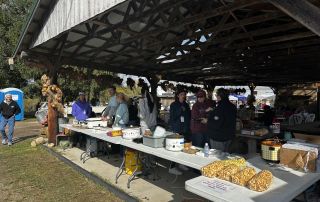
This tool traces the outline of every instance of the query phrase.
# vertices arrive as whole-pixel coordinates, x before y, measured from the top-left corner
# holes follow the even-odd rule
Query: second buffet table
[[[304,191],[313,184],[320,180],[320,173],[305,173],[292,170],[293,169],[268,164],[258,156],[255,157],[247,160],[248,164],[253,167],[258,171],[264,169],[270,170],[273,175],[273,181],[270,188],[266,191],[262,192],[258,192],[250,190],[248,188],[239,186],[226,181],[215,178],[209,178],[202,176],[200,176],[185,182],[185,189],[207,199],[215,201],[259,201],[263,202],[272,201],[290,201]],[[126,140],[121,137],[110,137],[106,135],[106,132],[112,129],[100,130],[75,128],[70,124],[62,124],[59,126],[78,132],[115,144],[119,144],[131,149],[171,161],[199,170],[203,167],[214,161],[223,159],[219,157],[209,157],[211,158],[180,152],[175,152],[169,151],[164,148],[153,148],[128,140]],[[131,176],[128,178],[132,180]],[[128,179],[128,186],[130,182]]]

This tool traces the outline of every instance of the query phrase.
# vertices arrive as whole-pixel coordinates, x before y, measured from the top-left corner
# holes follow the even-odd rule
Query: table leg
[[[121,176],[124,170],[125,160],[125,156],[124,154],[122,162],[116,174],[115,184],[116,183],[117,185],[119,177]]]
[[[249,138],[247,142],[248,144],[248,155],[254,155],[258,152],[256,150],[257,144],[255,139],[253,139]]]
[[[153,162],[150,158],[150,167],[152,168],[153,172],[153,181],[155,181],[161,179],[161,178],[158,174],[158,168],[157,157],[154,156],[153,158],[154,158]]]
[[[136,176],[142,173],[141,171],[138,171],[138,165],[140,157],[140,153],[139,150],[136,158],[136,167],[134,171],[130,177],[129,178],[128,177],[127,188],[130,188],[130,184],[132,180],[133,181]]]
[[[105,151],[108,159],[110,159],[109,147],[109,143],[107,143],[106,146]]]
[[[92,147],[91,143],[91,139],[90,138],[90,143],[88,148],[80,155],[80,159],[83,163],[83,164],[92,157],[92,151],[91,147]]]

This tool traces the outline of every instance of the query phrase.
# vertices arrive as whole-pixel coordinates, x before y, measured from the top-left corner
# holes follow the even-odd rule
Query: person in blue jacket
[[[72,106],[72,114],[75,118],[75,119],[79,121],[83,121],[90,117],[90,116],[92,112],[92,108],[89,103],[89,102],[86,101],[85,94],[83,92],[79,92],[79,98]]]

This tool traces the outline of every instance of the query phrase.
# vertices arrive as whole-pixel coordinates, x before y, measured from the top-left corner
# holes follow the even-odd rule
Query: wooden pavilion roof
[[[15,56],[24,51],[31,55],[47,57],[66,65],[74,65],[123,73],[145,76],[160,74],[163,79],[197,83],[211,83],[215,85],[228,84],[245,84],[253,82],[259,85],[270,85],[276,83],[298,83],[320,81],[320,53],[320,2],[315,0],[291,0],[284,3],[280,0],[134,0],[114,0],[112,4],[104,5],[107,10],[95,9],[95,2],[102,0],[90,0],[82,0],[77,4],[67,4],[67,0],[60,0],[48,1],[38,0],[37,5],[33,10],[15,52]],[[314,19],[319,19],[318,23],[312,23]],[[86,2],[86,7],[82,6]]]

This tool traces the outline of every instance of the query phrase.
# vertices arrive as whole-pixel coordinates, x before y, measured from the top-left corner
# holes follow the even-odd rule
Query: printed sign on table
[[[225,193],[229,191],[233,190],[237,187],[231,185],[215,179],[213,180],[203,180],[201,184],[208,188],[211,188],[209,189],[219,193]]]

